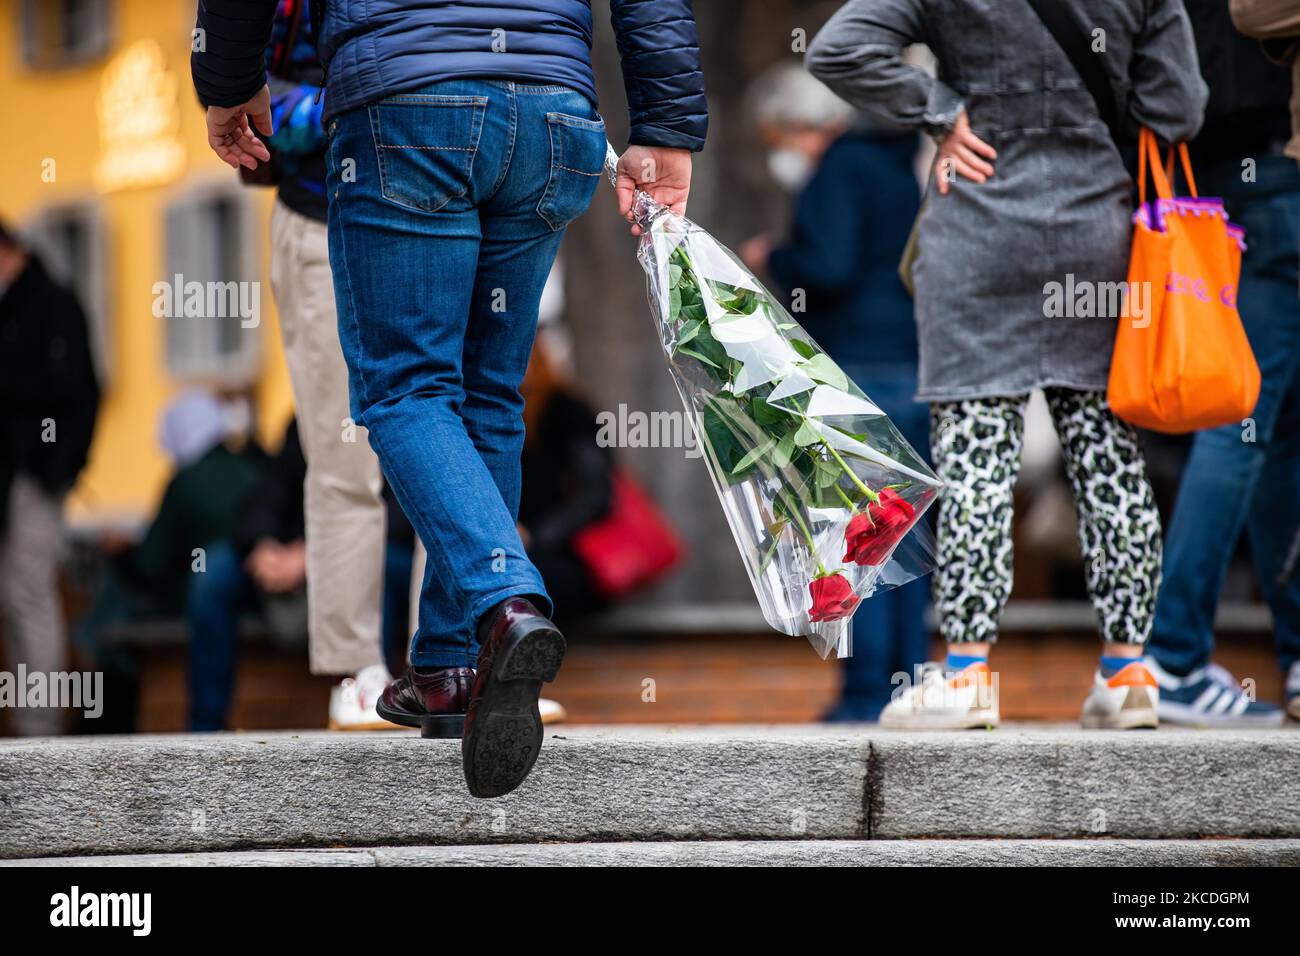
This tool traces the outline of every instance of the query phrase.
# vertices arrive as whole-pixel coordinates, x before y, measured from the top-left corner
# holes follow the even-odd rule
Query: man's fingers
[[[263,134],[268,137],[274,134],[272,116],[270,110],[265,110],[251,115],[251,119],[258,130]]]
[[[268,162],[271,157],[268,148],[252,131],[248,114],[236,114],[223,119],[210,118],[208,136],[208,143],[221,160],[234,168],[244,167],[255,170],[259,161]],[[262,129],[262,123],[258,120],[258,126]],[[265,122],[269,127],[269,116]]]
[[[626,218],[630,217],[634,194],[634,185],[629,181],[620,176],[616,185],[616,193],[620,215]]]
[[[247,142],[237,138],[225,144],[226,153],[233,158],[235,166],[242,166],[251,170],[256,168],[258,164],[258,157],[249,152]]]

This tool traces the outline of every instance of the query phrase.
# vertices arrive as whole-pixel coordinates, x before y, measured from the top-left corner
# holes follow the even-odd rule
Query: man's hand
[[[643,146],[632,146],[620,157],[617,168],[616,191],[621,215],[631,222],[634,193],[639,189],[647,193],[654,200],[678,215],[685,215],[691,180],[692,160],[690,151],[684,149]],[[634,224],[631,231],[633,235],[641,235],[641,229]]]
[[[285,544],[268,538],[260,541],[246,559],[246,568],[262,590],[271,593],[281,593],[295,590],[304,583],[306,570],[305,547],[301,540]]]
[[[977,183],[984,183],[994,172],[993,166],[981,158],[996,159],[996,150],[972,132],[966,112],[962,110],[948,135],[939,145],[935,163],[936,182],[941,195],[947,195],[950,182],[955,174],[960,174]]]
[[[256,168],[259,161],[267,162],[271,159],[268,149],[253,131],[253,126],[265,136],[273,135],[269,87],[265,86],[245,104],[233,107],[208,107],[206,114],[208,143],[221,160],[236,169],[242,166],[251,170]]]

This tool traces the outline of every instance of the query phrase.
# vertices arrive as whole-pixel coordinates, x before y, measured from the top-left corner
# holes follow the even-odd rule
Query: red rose
[[[878,500],[869,504],[866,512],[854,516],[849,523],[846,533],[847,552],[842,559],[845,563],[851,560],[860,565],[877,565],[882,563],[895,545],[908,531],[915,519],[915,509],[893,489],[885,488],[880,492]]]
[[[838,572],[812,580],[810,584],[812,606],[809,613],[812,622],[823,622],[841,619],[850,616],[861,599],[853,593],[850,582]]]

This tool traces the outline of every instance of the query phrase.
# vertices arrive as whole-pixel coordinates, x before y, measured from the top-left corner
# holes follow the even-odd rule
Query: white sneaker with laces
[[[1128,729],[1155,728],[1159,726],[1157,709],[1159,698],[1157,681],[1143,662],[1135,659],[1108,678],[1103,677],[1099,669],[1095,674],[1092,689],[1084,703],[1081,720],[1083,727],[1091,729]]]
[[[987,663],[976,662],[949,676],[941,665],[931,664],[925,666],[920,683],[907,689],[890,701],[880,715],[881,728],[905,730],[952,730],[996,727],[1000,719],[997,685]]]
[[[392,679],[384,664],[374,664],[363,669],[354,676],[346,678],[332,689],[329,706],[329,729],[337,731],[358,731],[403,729],[381,718],[376,711],[376,702]]]

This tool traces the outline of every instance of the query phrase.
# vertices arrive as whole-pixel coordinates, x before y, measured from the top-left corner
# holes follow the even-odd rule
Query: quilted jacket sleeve
[[[623,76],[630,110],[630,144],[683,148],[698,152],[703,147],[707,133],[708,115],[700,61],[698,37],[691,0],[610,0],[613,24],[622,61]]]
[[[200,102],[205,106],[231,107],[246,102],[266,84],[264,53],[270,38],[277,0],[199,0],[195,48],[191,56],[192,77]]]

